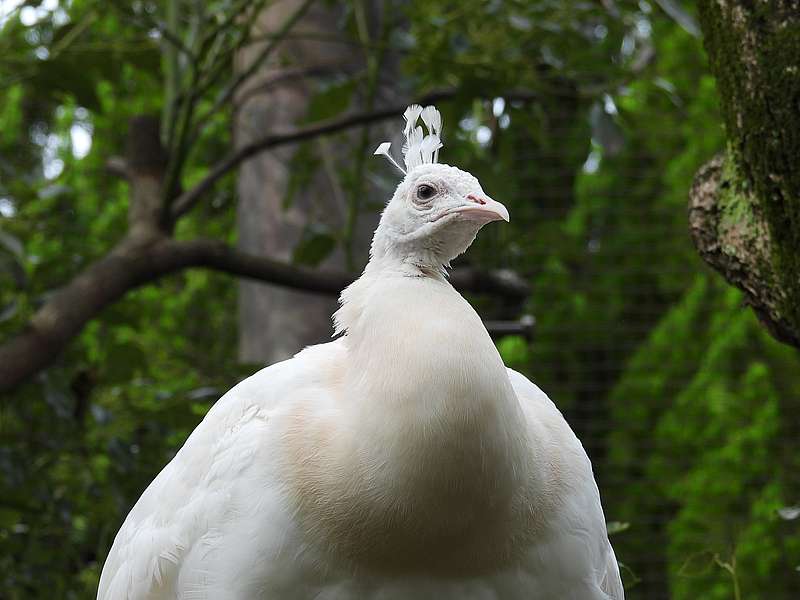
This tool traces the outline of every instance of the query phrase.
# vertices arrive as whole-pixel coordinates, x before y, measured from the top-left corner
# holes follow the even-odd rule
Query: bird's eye
[[[436,190],[433,186],[426,184],[421,184],[416,191],[416,195],[417,199],[423,201],[427,201],[431,199],[436,194]]]

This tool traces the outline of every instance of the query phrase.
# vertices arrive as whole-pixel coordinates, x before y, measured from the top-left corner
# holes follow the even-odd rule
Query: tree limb
[[[720,105],[729,144],[723,157],[711,162],[698,173],[690,195],[690,218],[693,237],[702,257],[731,283],[741,288],[771,334],[783,342],[800,349],[800,175],[797,159],[800,154],[800,113],[797,108],[800,95],[800,0],[777,0],[767,3],[754,3],[747,0],[700,0],[698,8],[704,43],[720,94]]]
[[[236,92],[247,80],[251,78],[271,54],[286,35],[309,9],[315,0],[304,0],[297,10],[288,17],[270,41],[266,43],[257,56],[248,67],[236,75],[233,79],[221,92],[203,118],[208,118],[233,97]]]
[[[78,335],[85,325],[105,308],[120,299],[130,290],[186,268],[203,267],[234,275],[307,292],[335,295],[357,278],[353,274],[341,272],[322,272],[239,251],[223,242],[207,239],[178,241],[165,237],[155,242],[142,245],[137,238],[126,237],[105,257],[90,265],[69,283],[55,293],[31,319],[27,327],[16,337],[0,346],[0,391],[8,391],[42,369],[52,364],[71,340]],[[459,290],[479,293],[504,294],[515,299],[528,294],[527,284],[518,277],[506,271],[484,272],[469,268],[454,271],[451,280]]]
[[[774,246],[767,221],[761,211],[754,209],[753,191],[737,179],[733,156],[719,155],[703,166],[696,175],[689,196],[689,228],[694,245],[703,260],[723,275],[728,282],[743,291],[747,302],[773,337],[787,344],[800,348],[800,337],[781,308],[788,301],[772,258]]]
[[[320,136],[336,133],[358,126],[369,124],[402,114],[408,103],[402,103],[369,111],[353,113],[320,121],[288,132],[267,134],[262,138],[242,146],[214,165],[205,177],[193,187],[176,198],[172,204],[172,218],[177,219],[186,214],[205,193],[209,191],[216,182],[239,166],[243,162],[261,152],[284,145],[300,142]],[[413,102],[421,105],[434,104],[440,101],[451,99],[457,95],[457,89],[446,89],[433,92],[419,98]],[[519,90],[504,94],[505,98],[528,101],[538,97],[534,92]]]
[[[175,199],[172,210],[173,218],[177,219],[189,211],[200,198],[220,179],[236,168],[246,160],[263,151],[285,145],[300,142],[320,136],[339,132],[350,128],[375,122],[399,115],[405,110],[405,103],[365,112],[352,113],[317,122],[307,126],[298,128],[289,132],[269,134],[260,139],[242,146],[217,163],[201,181]],[[455,96],[455,89],[433,93],[419,99],[416,103],[429,104]]]
[[[533,338],[536,321],[532,315],[524,315],[515,321],[484,320],[484,325],[492,338],[496,340],[505,336],[516,335],[523,337],[530,342]]]
[[[353,279],[350,275],[320,273],[237,251],[223,243],[210,240],[176,241],[167,238],[142,246],[128,236],[105,257],[90,265],[69,283],[54,294],[32,318],[24,331],[0,347],[0,390],[8,390],[42,369],[52,364],[63,349],[82,329],[85,324],[132,289],[188,267],[205,267],[310,292],[335,294]]]

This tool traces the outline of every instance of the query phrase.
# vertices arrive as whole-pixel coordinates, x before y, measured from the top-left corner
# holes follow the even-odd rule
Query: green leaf
[[[617,534],[622,532],[628,530],[631,526],[629,522],[612,521],[607,523],[607,533],[609,536]]]
[[[351,80],[335,83],[325,88],[312,97],[308,109],[304,122],[312,122],[322,120],[336,116],[343,112],[349,107],[355,88],[355,82]]]
[[[306,189],[313,179],[321,162],[315,153],[311,142],[301,144],[290,160],[289,171],[290,175],[282,205],[283,210],[287,210],[292,204],[296,194]]]
[[[316,266],[324,260],[332,252],[336,245],[336,238],[328,232],[322,231],[318,228],[310,228],[297,245],[294,250],[292,259],[294,263],[311,266]]]
[[[107,381],[127,382],[140,369],[142,365],[147,363],[147,358],[141,348],[133,343],[114,343],[109,349],[104,361],[104,370],[103,374]]]

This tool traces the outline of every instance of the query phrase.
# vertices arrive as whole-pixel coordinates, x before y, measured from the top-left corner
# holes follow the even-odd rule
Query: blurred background
[[[474,173],[489,194],[509,206],[512,223],[487,227],[454,269],[472,276],[464,291],[486,321],[505,360],[543,388],[562,410],[592,458],[629,599],[787,599],[800,597],[800,360],[796,350],[771,338],[735,289],[701,261],[689,237],[686,200],[695,172],[726,145],[717,91],[711,75],[694,6],[684,0],[428,0],[424,1],[202,0],[0,0],[0,343],[7,345],[52,306],[53,335],[5,354],[6,383],[0,403],[0,598],[93,598],[104,557],[128,509],[222,392],[258,368],[330,337],[337,290],[363,267],[378,213],[398,182],[398,173],[370,155],[379,141],[398,138],[406,102],[434,100],[444,117],[443,161]]]

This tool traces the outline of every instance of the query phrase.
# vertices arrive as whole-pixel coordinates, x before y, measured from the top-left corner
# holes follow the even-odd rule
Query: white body
[[[374,259],[361,279],[345,291],[336,324],[346,334],[334,342],[310,348],[243,381],[221,398],[132,509],[116,538],[102,573],[98,600],[376,600],[413,599],[448,600],[622,600],[623,591],[590,462],[559,411],[541,390],[519,373],[507,370],[480,320],[469,304],[441,276],[399,264],[386,267]]]

